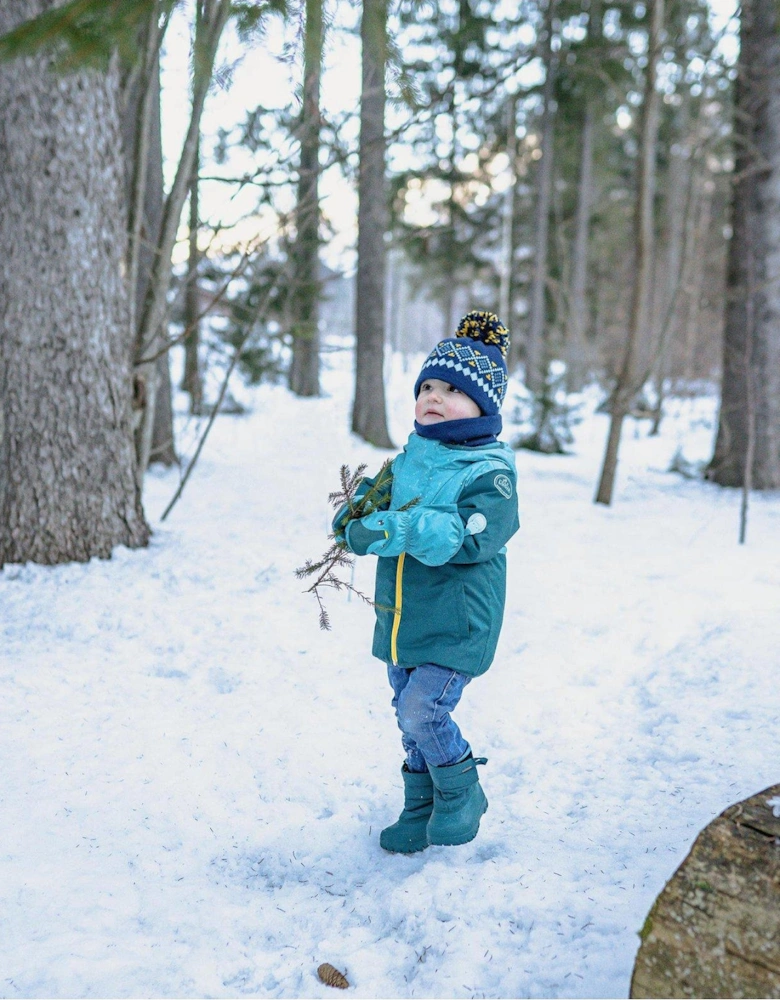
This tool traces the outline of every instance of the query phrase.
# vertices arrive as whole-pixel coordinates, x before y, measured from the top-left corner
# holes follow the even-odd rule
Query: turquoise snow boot
[[[434,786],[429,772],[410,772],[404,763],[401,771],[404,782],[405,796],[405,804],[397,822],[383,830],[380,835],[380,846],[386,851],[398,853],[415,853],[428,847],[426,828],[434,806]]]
[[[476,765],[487,763],[486,758],[474,758],[470,753],[467,758],[453,765],[429,768],[434,786],[434,809],[426,831],[429,845],[457,845],[464,844],[474,839],[478,832],[480,820],[489,805],[479,782]]]

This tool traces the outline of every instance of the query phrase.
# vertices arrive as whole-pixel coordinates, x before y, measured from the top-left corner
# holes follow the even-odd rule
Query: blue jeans
[[[388,676],[394,695],[392,702],[401,732],[408,770],[414,772],[426,772],[429,764],[436,767],[453,764],[467,755],[470,749],[449,713],[457,706],[464,689],[471,679],[448,668],[429,663],[410,669],[388,665]]]

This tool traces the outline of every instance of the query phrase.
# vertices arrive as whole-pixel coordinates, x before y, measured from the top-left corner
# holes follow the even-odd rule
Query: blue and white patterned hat
[[[506,356],[509,344],[509,333],[494,313],[483,311],[470,311],[460,322],[455,337],[446,339],[437,344],[424,363],[414,388],[415,399],[419,393],[420,387],[426,378],[437,378],[459,389],[475,401],[484,415],[498,414],[505,397],[508,378]]]

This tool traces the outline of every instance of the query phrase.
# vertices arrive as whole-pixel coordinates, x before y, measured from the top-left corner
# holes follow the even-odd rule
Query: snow
[[[613,507],[592,504],[608,418],[591,412],[577,428],[574,454],[554,457],[517,453],[523,528],[509,544],[509,597],[497,661],[465,694],[456,716],[475,752],[490,759],[480,774],[491,804],[474,843],[403,857],[383,854],[377,835],[401,808],[400,747],[383,666],[370,657],[373,612],[359,600],[334,593],[328,601],[333,632],[319,631],[316,605],[292,570],[324,550],[330,515],[326,500],[343,462],[376,469],[386,455],[349,435],[350,377],[346,354],[333,353],[322,399],[296,401],[280,386],[253,391],[250,416],[219,418],[184,495],[164,525],[157,520],[178,483],[178,471],[151,473],[145,502],[156,532],[147,551],[117,550],[111,560],[56,567],[8,566],[1,572],[0,736],[3,837],[0,849],[0,994],[4,997],[330,997],[315,971],[325,961],[346,972],[356,997],[626,997],[644,916],[701,829],[725,807],[779,780],[774,753],[778,713],[776,653],[780,632],[780,495],[752,497],[747,545],[737,545],[739,494],[665,472],[681,444],[690,460],[706,457],[713,441],[713,401],[673,401],[660,438],[648,438],[646,422],[626,428]],[[394,439],[401,445],[411,425],[415,363],[395,361],[389,388]],[[371,592],[373,559],[356,566],[355,586]]]

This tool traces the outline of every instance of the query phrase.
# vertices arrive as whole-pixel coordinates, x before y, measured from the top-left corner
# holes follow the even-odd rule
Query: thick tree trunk
[[[780,819],[767,802],[780,799],[780,785],[775,785],[727,809],[699,834],[690,852],[656,900],[640,933],[641,943],[633,971],[630,994],[631,998],[680,997],[780,997],[780,851],[777,846],[780,835]]]
[[[296,238],[293,250],[292,332],[293,353],[289,376],[289,387],[297,396],[319,396],[319,304],[320,288],[318,271],[320,206],[319,201],[320,94],[323,34],[322,0],[306,0],[305,52],[300,164],[296,213]]]
[[[387,427],[383,370],[385,333],[385,234],[387,227],[386,213],[384,113],[385,115],[386,0],[364,0],[361,28],[362,50],[362,78],[359,175],[358,254],[356,293],[356,346],[355,391],[351,429],[375,446],[393,448]]]
[[[654,232],[655,157],[659,122],[659,96],[656,86],[658,58],[664,19],[664,0],[651,0],[649,13],[651,24],[648,42],[648,61],[646,71],[641,142],[639,158],[635,229],[636,261],[631,311],[623,360],[613,396],[610,428],[595,502],[609,505],[612,499],[622,427],[633,397],[640,387],[637,383],[637,359],[641,338],[649,333],[649,300],[653,262]]]
[[[729,246],[721,408],[715,450],[708,474],[713,481],[726,486],[742,486],[751,430],[748,417],[748,386],[751,379],[755,408],[755,436],[752,473],[753,489],[780,489],[780,73],[780,33],[775,0],[743,0],[741,20],[741,47],[735,99],[735,177],[732,206],[732,236]],[[753,330],[748,330],[748,260],[754,261]],[[752,371],[746,367],[746,357],[752,357]],[[749,335],[753,345],[745,345]]]
[[[47,59],[35,57],[0,65],[0,246],[0,423],[0,563],[32,561],[47,564],[109,556],[115,545],[143,546],[149,537],[135,480],[131,412],[131,358],[128,340],[129,296],[123,274],[127,227],[117,68],[104,73],[82,71],[62,78],[51,71]],[[0,7],[0,33],[54,5],[31,0]]]

